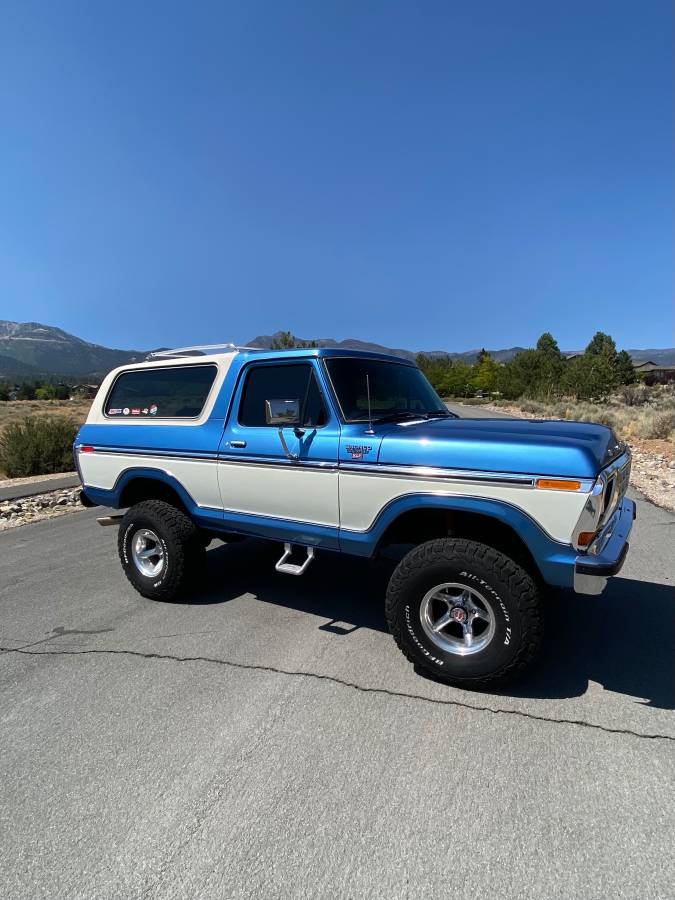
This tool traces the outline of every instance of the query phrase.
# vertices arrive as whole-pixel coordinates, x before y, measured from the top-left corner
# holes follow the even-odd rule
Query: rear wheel
[[[118,534],[118,550],[123,569],[129,581],[144,597],[160,600],[171,600],[186,593],[191,588],[205,567],[205,546],[201,533],[187,515],[172,505],[160,500],[148,500],[139,503],[129,509],[123,517]]]
[[[405,556],[392,575],[387,592],[386,613],[389,627],[399,647],[410,661],[430,675],[448,683],[466,686],[497,685],[527,669],[541,645],[542,631],[541,603],[536,585],[528,573],[510,559],[487,545],[461,539],[440,539],[421,544]]]

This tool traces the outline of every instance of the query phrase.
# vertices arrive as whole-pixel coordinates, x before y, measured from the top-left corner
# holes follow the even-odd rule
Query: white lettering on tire
[[[465,577],[477,582],[495,598],[499,604],[504,615],[506,622],[510,622],[510,617],[507,609],[498,593],[487,583],[482,579],[466,571],[462,571],[459,577]],[[510,632],[510,628],[506,630]]]
[[[417,646],[424,654],[427,657],[438,665],[443,666],[443,661],[434,656],[424,647],[415,634],[412,628],[410,618],[410,607],[408,604],[405,608],[406,625],[409,633]]]

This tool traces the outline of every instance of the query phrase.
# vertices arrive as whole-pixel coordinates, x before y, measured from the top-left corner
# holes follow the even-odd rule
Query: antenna
[[[370,374],[366,373],[366,386],[367,392],[368,414],[368,418],[369,426],[365,433],[371,435],[375,433],[373,427],[372,421],[371,406],[370,390],[369,381],[369,375]]]

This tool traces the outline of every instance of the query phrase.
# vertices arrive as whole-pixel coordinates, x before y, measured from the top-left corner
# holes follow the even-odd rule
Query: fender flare
[[[510,528],[524,543],[546,582],[561,586],[572,586],[576,552],[572,546],[555,540],[527,513],[518,507],[506,501],[481,497],[419,493],[414,493],[395,498],[382,508],[367,531],[353,531],[342,528],[340,532],[340,546],[344,552],[371,557],[377,552],[378,546],[388,527],[405,513],[420,510],[452,510],[483,515],[491,518]]]
[[[164,470],[152,467],[133,467],[120,472],[111,490],[84,485],[83,489],[87,497],[98,505],[114,508],[121,508],[121,498],[126,487],[136,479],[155,480],[172,488],[178,496],[186,509],[191,515],[199,515],[200,508],[192,496],[174,476]]]

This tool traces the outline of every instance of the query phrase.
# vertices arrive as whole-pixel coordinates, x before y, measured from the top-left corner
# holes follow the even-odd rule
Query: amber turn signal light
[[[597,532],[582,532],[578,535],[577,542],[578,547],[587,547],[591,543],[595,536]]]
[[[559,490],[578,491],[581,487],[581,482],[574,480],[566,480],[541,478],[536,481],[536,488]]]

